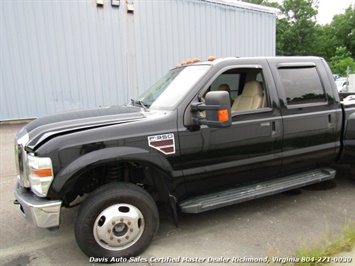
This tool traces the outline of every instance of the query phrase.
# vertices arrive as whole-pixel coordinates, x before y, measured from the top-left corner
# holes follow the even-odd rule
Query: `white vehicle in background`
[[[354,104],[355,102],[355,95],[351,95],[347,96],[347,97],[343,99],[342,103],[346,105]]]
[[[347,92],[347,90],[349,86],[349,82],[347,78],[345,77],[341,77],[337,79],[336,78],[335,83],[336,83],[338,92]]]

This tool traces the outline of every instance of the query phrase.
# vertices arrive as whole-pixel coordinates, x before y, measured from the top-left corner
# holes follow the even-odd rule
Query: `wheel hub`
[[[114,226],[112,232],[113,230],[113,234],[117,237],[120,237],[125,235],[127,233],[128,229],[128,228],[127,224],[123,223],[119,223]]]
[[[97,243],[101,246],[107,249],[112,250],[121,250],[127,248],[137,242],[140,238],[144,230],[144,218],[142,214],[139,209],[132,205],[128,204],[117,204],[109,207],[102,211],[97,218],[94,225],[93,230],[94,236]]]

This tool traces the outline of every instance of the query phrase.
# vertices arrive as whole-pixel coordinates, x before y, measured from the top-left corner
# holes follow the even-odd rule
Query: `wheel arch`
[[[164,175],[171,175],[172,171],[172,167],[166,158],[156,153],[153,154],[147,150],[134,147],[112,147],[98,150],[82,155],[62,169],[56,175],[51,187],[51,190],[58,196],[62,195],[72,188],[69,183],[75,182],[78,177],[83,173],[100,166],[111,163],[126,162],[139,162],[152,167]]]
[[[164,202],[167,209],[168,214],[172,219],[175,225],[177,225],[177,200],[174,193],[182,194],[186,193],[186,189],[182,181],[176,182],[176,178],[182,177],[182,175],[175,171],[173,169],[166,157],[158,152],[151,152],[144,149],[133,147],[112,147],[98,150],[82,155],[62,169],[56,176],[52,184],[51,190],[55,197],[63,197],[72,190],[76,183],[82,175],[98,167],[113,163],[138,163],[144,165],[148,170],[144,172],[145,177],[150,181],[156,193],[157,197],[160,201]],[[77,195],[73,194],[72,200],[65,200],[65,206],[69,206],[70,202],[75,199]],[[94,189],[96,189],[105,184],[100,184]],[[178,192],[174,191],[179,187]]]

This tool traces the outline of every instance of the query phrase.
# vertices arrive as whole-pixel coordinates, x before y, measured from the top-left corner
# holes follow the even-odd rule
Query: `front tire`
[[[78,244],[82,251],[89,257],[124,258],[132,257],[141,254],[149,245],[157,232],[159,225],[159,215],[157,207],[151,196],[143,189],[133,184],[127,183],[109,183],[97,189],[92,193],[89,196],[80,207],[78,211],[75,223],[75,236]]]

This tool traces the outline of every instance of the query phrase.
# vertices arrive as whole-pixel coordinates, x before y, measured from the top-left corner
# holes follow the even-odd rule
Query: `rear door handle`
[[[272,127],[272,131],[271,136],[278,136],[280,133],[280,122],[278,121],[273,121],[271,125]]]
[[[335,126],[335,115],[333,112],[332,114],[328,114],[328,128],[334,128]]]

